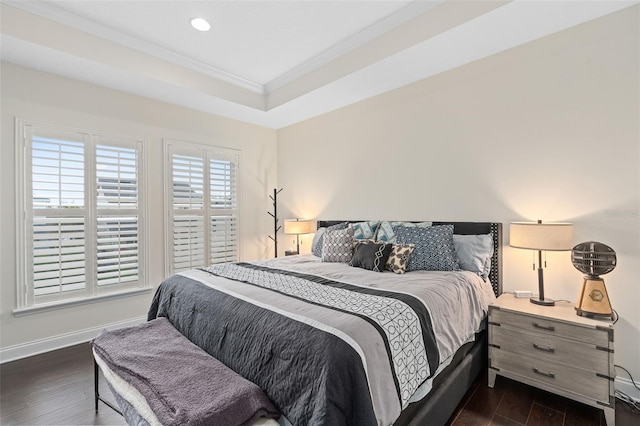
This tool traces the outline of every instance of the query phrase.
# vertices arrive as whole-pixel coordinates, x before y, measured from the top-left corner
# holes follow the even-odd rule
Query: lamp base
[[[583,284],[578,297],[575,307],[577,315],[581,316],[607,318],[613,318],[613,312],[603,278],[586,276],[583,281]]]
[[[555,305],[555,301],[551,299],[543,299],[532,297],[531,299],[530,297],[530,302],[534,304],[545,306],[553,306]]]

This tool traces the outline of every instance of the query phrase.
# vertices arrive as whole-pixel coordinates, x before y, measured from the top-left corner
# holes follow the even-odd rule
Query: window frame
[[[164,182],[165,226],[165,276],[167,277],[174,274],[174,247],[173,224],[174,215],[173,196],[173,154],[184,155],[192,155],[196,152],[203,157],[205,182],[203,184],[203,192],[208,194],[203,201],[202,213],[204,220],[205,252],[205,266],[209,265],[211,244],[210,239],[211,232],[210,225],[210,218],[216,215],[214,210],[210,208],[211,204],[210,193],[210,170],[206,160],[214,159],[224,161],[230,161],[225,159],[233,158],[235,165],[235,201],[236,229],[237,241],[236,246],[237,260],[242,259],[242,246],[241,242],[242,222],[242,151],[233,149],[173,139],[163,138],[164,173],[165,177]]]
[[[125,136],[32,120],[15,117],[16,201],[16,291],[16,309],[12,312],[17,315],[41,311],[66,305],[80,304],[149,291],[148,263],[148,254],[147,183],[147,140]],[[33,222],[38,217],[42,217],[33,205],[33,163],[31,137],[33,130],[39,126],[52,134],[56,132],[74,134],[82,140],[84,155],[83,165],[84,203],[81,216],[84,221],[84,247],[85,259],[84,288],[77,290],[49,295],[36,296],[33,275]],[[96,149],[100,144],[115,147],[134,147],[137,154],[137,209],[137,242],[138,252],[137,263],[138,279],[134,282],[103,286],[99,286],[97,278],[98,270],[97,246],[98,234],[98,206]],[[61,217],[71,216],[61,208],[55,208],[51,211]]]

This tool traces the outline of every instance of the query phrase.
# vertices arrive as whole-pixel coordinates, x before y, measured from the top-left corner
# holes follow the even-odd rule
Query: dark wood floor
[[[103,404],[96,415],[94,408],[93,360],[90,347],[87,343],[0,365],[0,424],[5,425],[126,425],[125,419]],[[114,401],[103,380],[101,380],[101,394],[107,399]]]
[[[449,421],[447,426],[478,426],[482,425],[505,426],[607,426],[602,410],[502,377],[498,376],[493,390],[487,386],[487,373],[481,375],[468,392]],[[635,426],[640,425],[640,411],[634,410],[622,402],[616,401],[616,426]]]
[[[95,414],[93,400],[93,364],[89,344],[84,344],[0,365],[0,425],[125,425],[123,418],[103,404]],[[601,411],[498,376],[494,389],[487,388],[486,375],[482,375],[467,394],[448,424],[453,426],[490,425],[557,425],[596,426],[605,424]],[[640,411],[633,412],[619,401],[616,408],[616,426],[640,425]],[[102,379],[100,392],[106,399],[113,400]]]

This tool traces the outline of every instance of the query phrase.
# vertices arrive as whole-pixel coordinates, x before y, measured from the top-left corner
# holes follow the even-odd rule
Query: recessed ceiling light
[[[202,18],[194,18],[190,20],[192,27],[200,31],[209,31],[211,27],[211,26],[208,21]]]

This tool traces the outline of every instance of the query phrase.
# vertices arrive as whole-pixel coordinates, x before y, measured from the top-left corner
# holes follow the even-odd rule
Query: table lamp
[[[567,251],[572,249],[573,226],[569,223],[543,223],[539,219],[538,222],[514,222],[510,224],[510,247],[533,250],[538,250],[538,278],[539,294],[537,298],[535,297],[530,298],[530,302],[536,304],[546,306],[553,306],[556,302],[550,299],[546,299],[544,295],[544,285],[542,263],[542,251]]]
[[[315,231],[314,226],[314,221],[310,220],[291,219],[289,220],[285,220],[284,225],[284,233],[289,234],[296,235],[296,240],[297,246],[296,253],[299,254],[300,253],[299,246],[299,235],[312,233]]]

